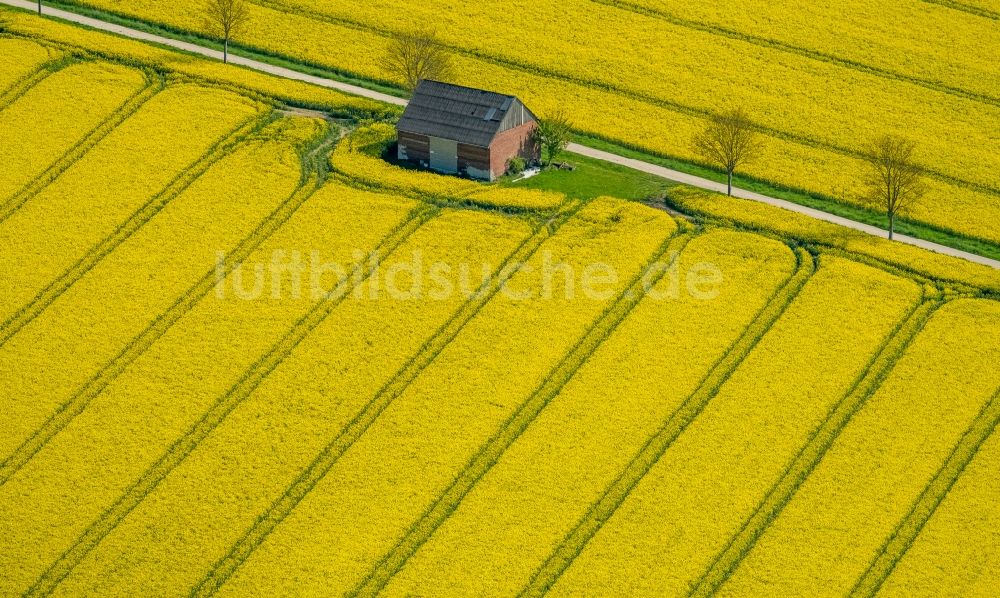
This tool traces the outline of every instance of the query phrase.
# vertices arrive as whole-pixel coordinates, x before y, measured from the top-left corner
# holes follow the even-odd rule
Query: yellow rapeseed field
[[[1000,479],[996,474],[1000,466],[1000,435],[993,435],[983,446],[909,550],[886,581],[878,596],[892,598],[916,595],[989,597],[1000,582],[1000,537]]]
[[[898,522],[905,516],[938,468],[1000,385],[1000,370],[992,366],[1000,360],[1000,305],[993,301],[957,300],[936,313],[878,391],[856,415],[779,518],[775,520],[721,592],[730,596],[758,596],[766,593],[841,596],[847,594]],[[927,388],[938,389],[931,395],[921,391]]]
[[[362,3],[258,0],[249,6],[254,26],[237,39],[249,47],[373,79],[394,82],[379,64],[392,33],[433,25],[455,54],[455,82],[516,94],[541,115],[565,108],[581,132],[680,159],[697,160],[690,142],[708,115],[739,104],[746,106],[765,135],[766,146],[760,158],[746,168],[748,174],[783,186],[818,193],[851,204],[862,203],[864,164],[860,156],[875,135],[896,132],[917,141],[922,162],[933,172],[928,199],[911,210],[915,220],[1000,244],[996,227],[983,225],[1000,216],[1000,183],[995,145],[1000,133],[1000,32],[989,19],[936,4],[919,5],[894,0],[888,10],[880,3],[852,0],[850,8],[820,11],[783,2],[761,8],[762,1],[735,8],[722,2],[699,3],[699,9],[660,0],[489,1],[470,6],[450,0],[432,2],[373,0]],[[198,5],[180,1],[118,0],[75,0],[80,4],[196,32],[204,31]],[[769,21],[759,13],[796,15]],[[838,35],[844,29],[853,31],[853,39]],[[495,26],[499,14],[504,14],[505,26]]]
[[[735,340],[781,284],[790,277],[795,264],[793,253],[784,244],[741,233],[716,231],[692,241],[679,257],[677,275],[663,278],[655,289],[667,297],[676,292],[677,301],[645,300],[610,337],[483,480],[433,538],[425,544],[387,588],[388,595],[462,595],[515,594],[620,470],[625,462],[697,386],[703,376]],[[681,289],[690,273],[706,263],[716,264],[728,277],[721,296],[711,300],[695,298]]]
[[[0,114],[0,139],[32,139],[30,151],[22,144],[6,143],[0,147],[0,162],[6,166],[0,175],[0,206],[12,201],[15,194],[48,169],[77,143],[123,106],[128,99],[139,92],[146,85],[145,76],[138,70],[100,63],[84,63],[71,66],[49,76],[34,86]],[[47,106],[42,111],[38,106]]]
[[[27,15],[3,13],[12,24],[0,39],[0,447],[0,595],[598,595],[602,596],[847,594],[903,596],[989,595],[995,585],[1000,403],[1000,277],[994,269],[857,233],[764,205],[683,188],[670,188],[665,204],[475,182],[397,167],[380,156],[392,140],[395,108]],[[889,1],[881,24],[898,33],[893,40],[811,6],[780,31],[762,30],[752,11],[777,16],[789,3],[750,3],[726,19],[717,1],[694,6],[668,0],[574,0],[562,6],[518,1],[469,7],[442,20],[464,81],[495,86],[540,101],[559,93],[596,134],[621,130],[622,140],[666,153],[726,99],[701,83],[753,87],[775,158],[759,172],[800,177],[803,165],[850,185],[856,121],[875,131],[879,110],[912,116],[943,166],[934,193],[948,186],[981,212],[962,231],[989,238],[992,124],[973,126],[997,90],[983,61],[943,52],[941,30],[928,28],[922,45],[913,27],[965,23],[986,42],[996,33],[976,25],[995,0],[970,0],[958,8]],[[450,4],[368,2],[384,19],[348,4],[254,0],[255,36],[242,39],[373,77],[385,31]],[[93,0],[93,4],[196,29],[189,3]],[[813,94],[820,80],[830,81],[829,95],[796,115],[775,97]],[[516,13],[517,27],[470,36],[502,8]],[[872,102],[843,113],[837,103],[860,93]],[[853,24],[844,39],[829,32],[839,23]],[[517,29],[538,41],[512,44]],[[291,47],[287,27],[303,27]]]
[[[556,595],[574,595],[593,587],[609,588],[616,593],[649,595],[657,593],[675,595],[684,592],[703,572],[782,473],[784,468],[831,407],[844,396],[890,331],[920,297],[920,288],[911,282],[847,260],[822,257],[818,270],[797,298],[694,421],[640,483],[628,499],[587,546],[552,589]],[[880,298],[877,304],[870,303],[872,295]]]

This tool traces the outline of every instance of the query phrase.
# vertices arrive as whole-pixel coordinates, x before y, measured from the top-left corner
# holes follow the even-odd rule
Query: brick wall
[[[490,170],[494,178],[501,176],[506,172],[508,160],[515,156],[521,156],[529,162],[540,160],[540,149],[533,139],[534,132],[537,127],[537,123],[529,122],[501,133],[495,137],[490,147]]]

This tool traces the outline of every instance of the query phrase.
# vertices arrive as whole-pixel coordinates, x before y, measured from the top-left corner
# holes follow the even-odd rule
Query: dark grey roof
[[[423,79],[418,85],[396,128],[400,131],[443,138],[481,147],[488,147],[497,133],[501,132],[505,116],[512,108],[523,109],[532,121],[536,118],[515,97],[498,93]]]

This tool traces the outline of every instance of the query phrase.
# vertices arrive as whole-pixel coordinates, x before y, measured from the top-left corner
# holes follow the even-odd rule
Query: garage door
[[[458,173],[457,142],[449,140],[434,137],[430,137],[430,167],[435,170],[448,173]]]

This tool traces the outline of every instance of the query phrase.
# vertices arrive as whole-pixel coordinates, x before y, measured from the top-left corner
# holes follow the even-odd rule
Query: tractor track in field
[[[667,11],[643,5],[627,0],[588,0],[594,3],[615,8],[624,11],[661,20],[673,25],[751,44],[756,46],[831,64],[889,80],[913,84],[934,91],[989,105],[1000,107],[1000,98],[990,95],[944,84],[938,81],[910,75],[829,53],[795,45],[775,39],[749,34],[717,25],[703,23],[683,18]]]
[[[392,578],[450,516],[479,481],[502,457],[582,366],[627,317],[645,296],[644,290],[654,285],[668,272],[661,268],[653,279],[645,276],[652,266],[665,255],[677,255],[697,234],[678,230],[649,259],[646,266],[595,321],[545,378],[542,382],[479,450],[445,490],[349,595],[354,596],[375,596],[381,592]]]
[[[39,175],[25,185],[8,200],[0,204],[0,225],[13,214],[71,167],[149,101],[165,88],[165,82],[158,74],[146,72],[147,84],[129,98],[82,138],[75,143],[58,159]],[[5,340],[2,331],[6,324],[0,328],[0,346]]]
[[[690,423],[694,421],[730,377],[792,303],[816,270],[815,257],[799,247],[796,252],[799,263],[796,270],[761,310],[752,322],[705,376],[697,388],[646,443],[614,481],[535,572],[527,585],[521,592],[520,596],[542,596],[551,588],[599,530],[613,515],[634,489]]]
[[[546,78],[557,80],[634,100],[688,116],[703,119],[715,116],[713,111],[623,87],[617,84],[587,79],[573,74],[482,51],[446,43],[442,46],[455,54],[484,61],[500,67]],[[250,0],[253,4],[281,12],[294,14],[338,26],[386,37],[394,35],[394,31],[344,17],[330,15],[320,11],[291,5],[285,0]],[[826,151],[860,160],[866,157],[863,151],[832,142],[758,123],[752,124],[759,133],[781,140]],[[949,184],[1000,197],[1000,187],[951,175],[932,167],[927,167],[923,170],[927,176]],[[1000,106],[1000,99],[996,105]]]
[[[215,287],[217,273],[214,268],[207,272],[172,304],[167,310],[159,315],[139,334],[127,343],[118,354],[107,363],[49,417],[45,423],[0,464],[0,487],[15,474],[57,434],[86,409],[87,405],[106,388]],[[319,176],[307,174],[318,170],[311,166],[305,174],[306,178],[298,188],[237,245],[224,264],[226,273],[245,259],[288,220],[319,186]],[[217,143],[210,153],[226,145],[227,140],[234,142],[233,134],[248,127],[254,129],[261,121],[255,118],[252,126],[245,123]],[[209,167],[205,162],[207,154],[194,163]],[[176,181],[184,179],[183,172]]]
[[[79,59],[69,56],[62,56],[44,62],[34,71],[18,80],[10,87],[0,93],[0,111],[4,110],[24,95],[40,82],[49,76],[79,61]]]
[[[310,311],[302,317],[262,356],[255,362],[227,392],[220,396],[209,410],[196,422],[108,508],[78,538],[42,575],[24,595],[28,596],[50,595],[64,578],[157,487],[159,483],[178,465],[247,397],[281,364],[284,360],[346,297],[347,293],[341,292],[351,284],[360,284],[372,274],[373,268],[366,267],[364,259],[354,265],[352,274],[342,280],[332,292],[314,305]],[[440,213],[439,209],[420,206],[411,211],[407,219],[386,236],[374,250],[381,255],[390,254],[426,223]],[[272,220],[277,225],[260,238],[261,242],[281,226],[317,188],[316,177],[310,177],[310,181],[296,192],[291,200],[278,209],[287,217]],[[203,295],[215,286],[215,271],[203,278]],[[244,260],[250,251],[241,251],[235,262]]]
[[[875,596],[917,538],[940,504],[985,443],[994,432],[1000,422],[1000,389],[998,389],[960,439],[945,462],[925,488],[908,513],[900,522],[894,531],[886,540],[864,574],[860,577],[851,591],[850,596],[858,598]]]
[[[825,420],[816,428],[754,511],[693,586],[691,596],[713,596],[736,569],[768,527],[780,514],[783,508],[790,502],[801,485],[815,469],[851,419],[878,390],[899,359],[933,315],[945,302],[937,293],[921,299],[889,334],[845,395],[830,411]]]
[[[126,220],[117,226],[113,232],[91,248],[87,252],[0,325],[0,348],[44,311],[74,284],[154,217],[172,201],[182,194],[213,165],[227,156],[240,144],[264,124],[264,119],[249,119],[228,133],[211,147],[204,155],[177,174],[165,187],[155,194]],[[85,139],[86,143],[67,153],[67,161],[49,178],[40,183],[35,183],[36,192],[52,181],[60,172],[64,171],[117,126],[127,119],[129,109],[135,111],[163,89],[154,85],[138,94],[124,106],[121,114],[107,120],[99,129],[98,139]],[[4,219],[0,213],[0,224]]]
[[[995,12],[984,8],[952,0],[922,0],[924,3],[933,4],[941,6],[968,14],[993,20],[1000,20],[1000,13]]]
[[[518,270],[510,266],[526,262],[546,240],[554,236],[562,225],[587,204],[583,201],[569,201],[536,228],[504,261],[493,276],[440,327],[421,347],[382,387],[373,397],[311,462],[300,475],[256,522],[212,568],[191,592],[192,596],[211,596],[228,580],[253,552],[327,474],[340,458],[367,430],[393,401],[400,396],[421,373],[501,289]]]
[[[395,106],[405,106],[408,102],[402,98],[326,77],[310,75],[290,68],[281,67],[234,54],[231,62],[251,69],[287,79],[306,82]],[[221,53],[205,46],[112,23],[67,10],[48,8],[48,12],[57,18],[100,30],[107,31],[133,39],[159,44],[213,59],[221,59]],[[656,165],[652,163],[634,159],[572,143],[568,149],[572,153],[582,154],[602,161],[621,165],[673,181],[717,192],[720,185],[714,181]],[[734,196],[777,206],[815,219],[827,221],[874,236],[884,236],[885,230],[799,204],[734,187]],[[896,241],[995,268],[1000,268],[1000,262],[977,254],[918,238],[897,234]],[[25,0],[0,0],[0,4],[6,4],[30,10],[33,5]],[[108,12],[113,16],[128,20],[129,16],[122,13]],[[140,21],[152,26],[167,27],[161,23]],[[357,76],[356,73],[341,72],[342,75]],[[261,51],[248,45],[245,49]],[[349,23],[338,23],[349,28]],[[1000,189],[994,192],[1000,197]]]

